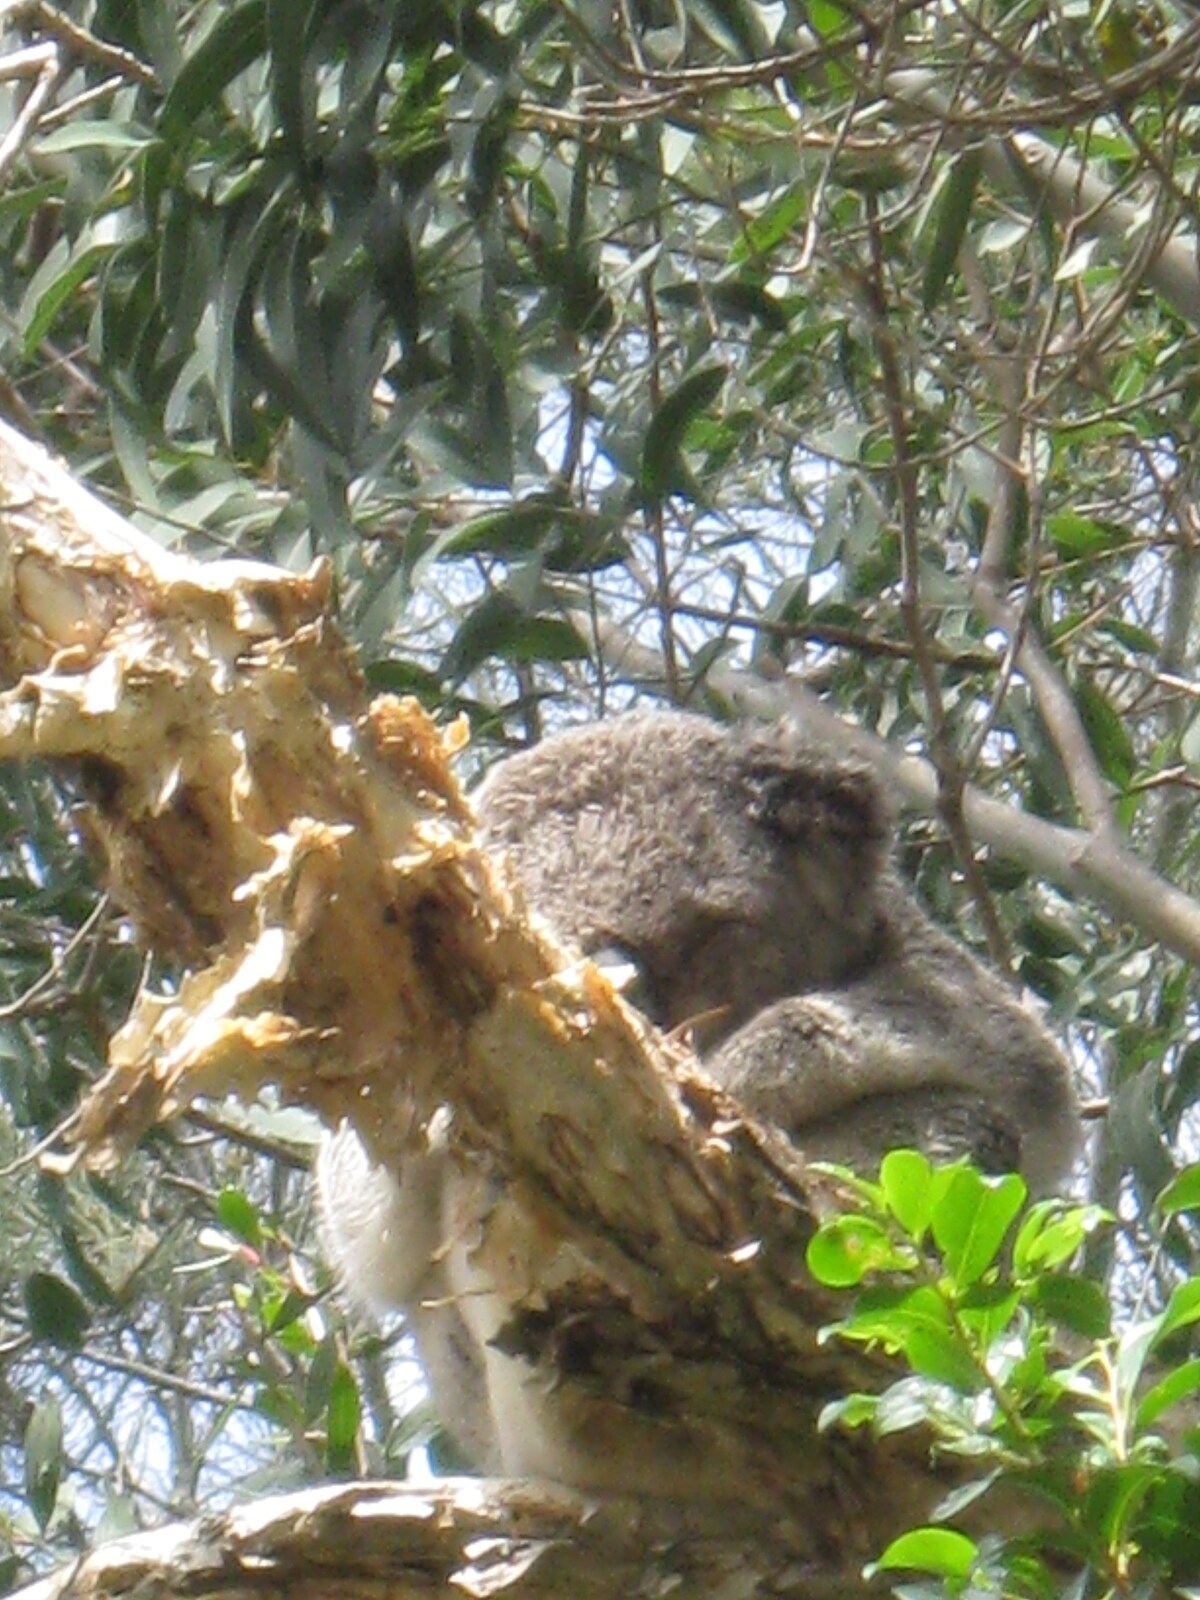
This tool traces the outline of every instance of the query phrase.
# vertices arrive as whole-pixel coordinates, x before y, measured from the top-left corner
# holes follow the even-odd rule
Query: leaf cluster
[[[924,1573],[939,1582],[902,1592],[1043,1597],[1068,1594],[1149,1595],[1189,1581],[1200,1563],[1200,1487],[1195,1396],[1200,1387],[1200,1362],[1187,1353],[1200,1312],[1200,1279],[1181,1281],[1158,1313],[1118,1325],[1101,1287],[1078,1272],[1079,1255],[1091,1236],[1113,1220],[1096,1206],[1044,1200],[1029,1205],[1019,1176],[987,1179],[965,1164],[938,1169],[913,1150],[887,1155],[874,1183],[847,1176],[847,1208],[825,1222],[809,1245],[808,1264],[819,1281],[857,1290],[850,1312],[824,1336],[879,1347],[902,1359],[909,1373],[878,1395],[853,1394],[825,1409],[822,1427],[870,1427],[879,1435],[916,1428],[926,1432],[935,1455],[962,1461],[965,1473],[928,1526],[904,1533],[879,1554],[876,1571]],[[1162,1225],[1194,1205],[1200,1169],[1191,1168],[1159,1198]]]

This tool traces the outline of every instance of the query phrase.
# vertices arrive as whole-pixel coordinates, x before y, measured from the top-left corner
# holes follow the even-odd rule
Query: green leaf
[[[795,232],[807,215],[809,203],[809,195],[806,185],[794,184],[745,226],[742,236],[730,251],[730,262],[735,264],[751,257],[764,256]]]
[[[726,373],[724,366],[709,366],[693,371],[660,404],[651,418],[644,440],[639,486],[648,501],[658,501],[685,485],[686,473],[682,460],[682,450],[688,427],[718,396],[724,384]]]
[[[439,537],[429,553],[433,560],[470,554],[489,554],[508,558],[534,552],[555,526],[562,512],[562,507],[542,501],[485,513],[473,518]]]
[[[821,1409],[817,1421],[818,1431],[824,1433],[836,1428],[853,1428],[873,1425],[879,1402],[877,1396],[856,1393],[827,1404]]]
[[[1045,528],[1056,549],[1066,559],[1080,559],[1110,550],[1127,541],[1129,536],[1126,530],[1100,522],[1069,508],[1054,513],[1045,519]]]
[[[27,1499],[40,1528],[45,1530],[54,1511],[64,1462],[62,1413],[58,1403],[52,1396],[46,1396],[35,1405],[24,1432],[24,1480]]]
[[[113,247],[106,244],[87,244],[79,242],[71,253],[63,270],[51,278],[36,300],[32,313],[23,329],[22,349],[27,357],[33,354],[47,335],[61,308],[75,303],[82,285],[93,276],[99,263],[111,255]]]
[[[471,609],[458,629],[441,662],[442,678],[455,682],[468,675],[477,666],[490,659],[517,661],[558,661],[582,659],[588,654],[574,626],[558,618],[530,615],[506,592],[494,591]]]
[[[933,1188],[933,1170],[928,1160],[916,1150],[897,1150],[886,1154],[880,1168],[880,1181],[889,1209],[914,1241],[920,1242],[930,1223]]]
[[[24,1302],[30,1330],[34,1337],[63,1348],[73,1349],[80,1346],[90,1323],[90,1315],[83,1299],[71,1286],[58,1276],[43,1272],[32,1272],[26,1281],[24,1288]]]
[[[874,1565],[874,1570],[886,1571],[904,1569],[930,1572],[949,1580],[961,1582],[968,1577],[978,1557],[978,1547],[970,1538],[952,1529],[936,1527],[923,1527],[903,1534],[889,1545]]]
[[[1136,757],[1131,736],[1120,714],[1089,675],[1078,678],[1074,687],[1074,698],[1091,745],[1104,774],[1114,785],[1123,790],[1127,788],[1136,769]]]
[[[962,1288],[974,1283],[993,1264],[1010,1226],[1025,1202],[1027,1191],[1023,1180],[1014,1173],[999,1179],[985,1179],[969,1167],[956,1167],[937,1175],[931,1222],[933,1235],[947,1267]]]
[[[163,103],[158,127],[163,137],[174,143],[189,143],[196,124],[203,114],[219,103],[225,88],[267,50],[266,0],[250,0],[224,16],[200,46],[185,62]]]
[[[1109,1213],[1097,1206],[1065,1206],[1061,1201],[1049,1200],[1034,1204],[1023,1219],[1013,1245],[1013,1268],[1019,1277],[1060,1267],[1070,1260],[1099,1226],[1111,1220]]]
[[[1171,1292],[1167,1305],[1156,1321],[1157,1325],[1150,1348],[1156,1348],[1168,1337],[1179,1330],[1193,1325],[1200,1320],[1200,1279],[1192,1279],[1178,1286]]]
[[[848,1287],[858,1284],[870,1272],[904,1264],[907,1259],[898,1257],[893,1243],[881,1225],[872,1219],[860,1216],[846,1215],[832,1219],[823,1225],[809,1242],[806,1258],[809,1269],[819,1281],[833,1287]]]
[[[58,155],[85,150],[100,150],[116,154],[142,149],[153,142],[152,136],[135,124],[103,120],[91,121],[72,121],[37,138],[34,148],[39,156]]]
[[[442,679],[440,674],[422,665],[403,658],[380,658],[367,667],[367,682],[372,693],[387,692],[398,694],[414,694],[429,710],[440,709],[442,705]]]
[[[1156,1207],[1165,1217],[1200,1208],[1200,1162],[1188,1166],[1167,1185],[1156,1198]]]
[[[347,1464],[353,1459],[353,1449],[361,1417],[361,1405],[357,1386],[353,1375],[343,1363],[338,1363],[333,1372],[330,1384],[327,1412],[327,1435],[329,1456],[336,1467]]]
[[[1138,1430],[1149,1428],[1163,1413],[1183,1399],[1200,1391],[1200,1358],[1192,1358],[1171,1372],[1144,1395],[1136,1408],[1135,1425]]]
[[[753,61],[766,55],[770,48],[770,39],[764,27],[760,13],[761,7],[746,0],[702,0],[699,5],[694,4],[692,9],[701,13],[710,24],[715,23],[727,48],[734,47],[730,52],[744,61]]]
[[[257,1212],[243,1191],[226,1187],[218,1196],[215,1208],[217,1219],[226,1231],[257,1248],[262,1243],[262,1232]]]
[[[807,20],[819,37],[825,40],[833,40],[845,32],[850,24],[852,16],[833,0],[814,0],[806,9]]]
[[[922,284],[922,304],[926,312],[931,311],[938,302],[957,261],[974,202],[982,169],[982,149],[977,147],[963,152],[953,159],[951,172],[939,199],[934,237]]]
[[[1093,1280],[1077,1275],[1047,1275],[1034,1281],[1025,1292],[1027,1303],[1044,1316],[1082,1337],[1095,1340],[1107,1337],[1111,1331],[1111,1306],[1103,1288]]]
[[[977,1393],[984,1385],[984,1374],[959,1335],[955,1332],[923,1328],[913,1330],[904,1342],[903,1353],[915,1372],[949,1385],[963,1394]]]
[[[867,1289],[858,1298],[850,1315],[838,1325],[839,1334],[864,1342],[882,1342],[892,1349],[902,1349],[913,1330],[943,1333],[951,1327],[949,1309],[943,1297],[930,1285],[908,1286],[889,1283]]]
[[[305,8],[299,0],[266,0],[266,30],[269,47],[271,95],[285,153],[296,172],[303,177],[306,165],[306,143],[304,85],[306,57],[305,42],[315,6],[311,0]]]

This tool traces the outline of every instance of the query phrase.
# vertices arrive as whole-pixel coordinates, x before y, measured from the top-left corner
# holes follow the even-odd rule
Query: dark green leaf
[[[1136,757],[1131,737],[1120,714],[1090,676],[1082,676],[1075,683],[1074,696],[1085,730],[1104,775],[1119,789],[1127,788],[1136,769]]]
[[[682,450],[689,425],[719,396],[727,374],[723,367],[711,366],[692,371],[660,404],[651,418],[644,440],[640,484],[644,496],[650,501],[660,500],[680,487],[685,479]]]
[[[306,152],[307,140],[304,87],[306,68],[306,52],[304,44],[314,12],[320,9],[318,0],[266,0],[266,28],[269,53],[272,100],[285,154],[299,176],[303,177],[307,164]]]
[[[527,554],[537,549],[554,528],[562,512],[558,505],[534,502],[483,514],[464,523],[438,538],[431,553],[435,559],[482,553],[506,557]]]
[[[1111,1306],[1101,1285],[1081,1275],[1062,1276],[1051,1275],[1038,1278],[1027,1291],[1028,1304],[1043,1316],[1083,1338],[1100,1339],[1107,1337],[1111,1330]]]
[[[159,119],[159,130],[164,138],[176,143],[188,142],[204,113],[216,106],[229,83],[261,56],[267,48],[266,0],[249,0],[222,17],[202,44],[186,61],[165,99]]]
[[[90,1323],[90,1314],[80,1295],[60,1277],[46,1272],[33,1272],[26,1281],[24,1292],[25,1307],[31,1333],[35,1338],[42,1339],[62,1348],[79,1348]]]
[[[982,168],[982,149],[973,148],[962,152],[953,159],[951,171],[939,198],[934,236],[922,284],[922,304],[927,313],[937,304],[956,263],[974,203]]]
[[[453,682],[462,678],[484,661],[494,658],[516,661],[559,661],[581,659],[586,656],[586,648],[572,625],[557,618],[529,615],[507,594],[498,591],[490,594],[470,611],[461,625],[443,659],[441,670],[444,678]]]

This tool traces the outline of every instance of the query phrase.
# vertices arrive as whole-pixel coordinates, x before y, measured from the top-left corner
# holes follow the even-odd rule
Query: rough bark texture
[[[142,995],[111,1047],[111,1070],[79,1113],[75,1158],[109,1164],[154,1121],[200,1094],[253,1094],[266,1081],[329,1118],[351,1117],[378,1159],[399,1160],[422,1117],[449,1105],[455,1158],[503,1175],[504,1191],[481,1232],[476,1257],[511,1311],[511,1345],[541,1367],[579,1437],[606,1452],[675,1448],[735,1504],[596,1504],[498,1485],[449,1484],[435,1492],[371,1488],[300,1497],[100,1550],[68,1578],[72,1590],[210,1592],[330,1584],[331,1567],[355,1590],[629,1594],[682,1578],[695,1593],[738,1571],[738,1591],[820,1595],[856,1586],[860,1565],[944,1491],[915,1442],[818,1433],[817,1413],[828,1398],[884,1381],[883,1361],[816,1342],[836,1303],[805,1275],[804,1246],[832,1190],[781,1140],[747,1123],[683,1053],[654,1036],[589,963],[573,963],[528,924],[502,870],[480,852],[447,758],[465,734],[439,735],[415,703],[367,699],[352,659],[327,618],[324,571],[298,578],[241,562],[196,568],[146,542],[78,487],[42,452],[0,426],[0,758],[70,762],[81,777],[112,888],[151,946],[187,972],[174,996]]]
[[[744,1596],[757,1592],[834,1600],[848,1592],[837,1577],[797,1566],[787,1526],[747,1517],[736,1530],[718,1528],[702,1513],[675,1506],[611,1498],[599,1503],[547,1485],[459,1479],[424,1488],[382,1484],[354,1484],[273,1497],[225,1513],[104,1545],[71,1567],[20,1591],[20,1600],[159,1600],[184,1594],[194,1599],[289,1596],[289,1600],[332,1595],[348,1600],[484,1600],[506,1591],[518,1596],[598,1600],[635,1595]]]

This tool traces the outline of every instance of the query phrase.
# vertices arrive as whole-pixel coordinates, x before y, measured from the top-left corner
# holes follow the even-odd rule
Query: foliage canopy
[[[158,537],[198,552],[333,562],[344,622],[374,683],[471,716],[479,751],[644,698],[795,710],[812,691],[880,740],[909,816],[903,858],[927,902],[1046,1000],[1093,1086],[1112,1095],[1094,1163],[1097,1195],[1123,1219],[1113,1250],[1089,1262],[1120,1307],[1169,1304],[1177,1271],[1195,1270],[1195,1229],[1178,1218],[1151,1239],[1148,1202],[1195,1140],[1187,1121],[1200,1068],[1193,966],[1199,956],[1196,469],[1200,20],[1173,0],[774,0],[503,0],[27,1],[4,11],[0,67],[0,407]],[[385,1344],[370,1339],[353,1376],[331,1313],[313,1311],[298,1170],[312,1130],[264,1113],[252,1128],[206,1118],[159,1137],[117,1187],[19,1175],[4,1180],[3,1438],[4,1513],[25,1519],[12,1562],[158,1506],[187,1509],[255,1455],[283,1476],[352,1462],[365,1412],[374,1464],[406,1455],[413,1431]],[[88,878],[66,780],[4,773],[0,1153],[50,1132],[97,1066],[140,971],[126,931]],[[130,1421],[149,1402],[160,1458],[130,1454]],[[291,1439],[282,1467],[266,1441]]]

